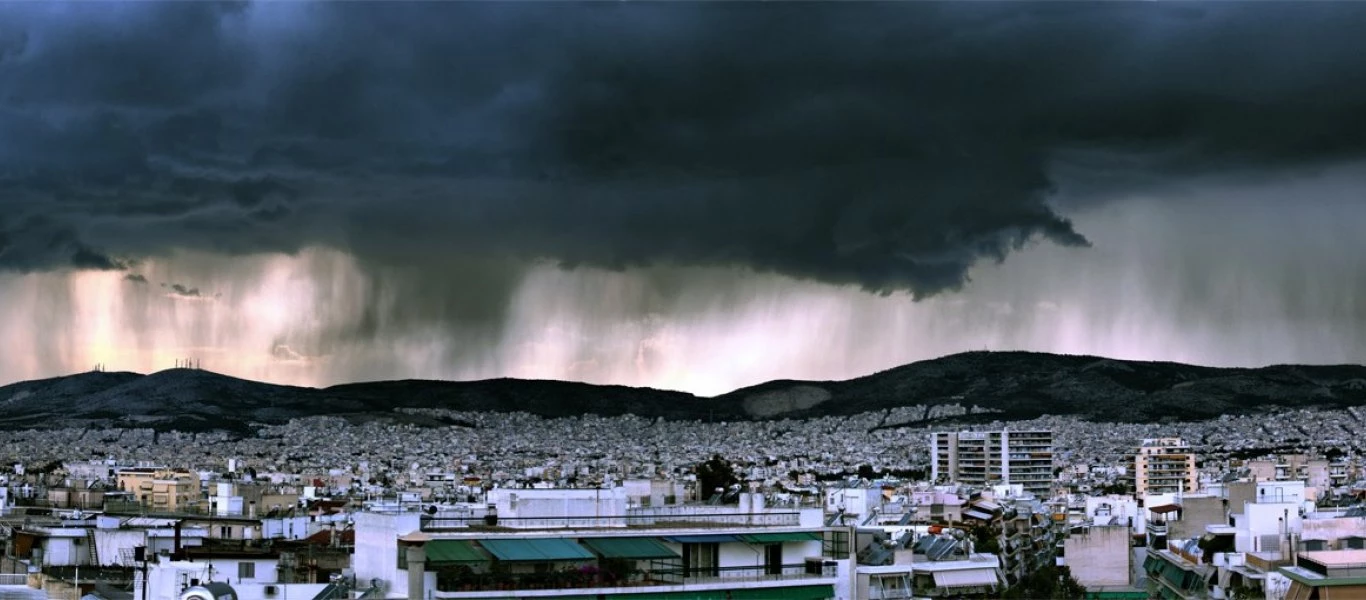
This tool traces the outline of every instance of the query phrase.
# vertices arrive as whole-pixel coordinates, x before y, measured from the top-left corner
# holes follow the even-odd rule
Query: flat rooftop
[[[1366,550],[1352,549],[1348,550],[1322,551],[1310,551],[1298,553],[1301,558],[1308,559],[1332,569],[1341,568],[1352,568],[1357,567],[1366,568]]]

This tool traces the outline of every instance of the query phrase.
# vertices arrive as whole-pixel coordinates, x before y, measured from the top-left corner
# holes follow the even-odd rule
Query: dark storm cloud
[[[181,284],[172,284],[168,286],[164,283],[162,287],[169,287],[171,293],[175,295],[186,297],[199,297],[200,295],[198,288],[189,288]]]
[[[135,273],[128,273],[122,278],[126,281],[137,284],[147,284],[148,282],[145,276]]]
[[[496,311],[517,278],[493,267],[457,273],[450,256],[473,265],[548,258],[569,266],[735,265],[874,290],[931,294],[961,286],[970,267],[1040,239],[1076,247],[1089,241],[1048,204],[1059,157],[1084,157],[1093,172],[1120,169],[1111,182],[1192,172],[1274,168],[1357,156],[1366,146],[1366,6],[1354,4],[1086,4],[1068,3],[724,4],[164,4],[6,4],[0,22],[0,210],[0,268],[119,268],[119,260],[183,247],[221,252],[292,251],[314,243],[342,247],[369,264],[401,265],[434,294],[490,296],[474,320]]]

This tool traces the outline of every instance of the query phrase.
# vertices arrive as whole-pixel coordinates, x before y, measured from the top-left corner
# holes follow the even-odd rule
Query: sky
[[[376,378],[551,378],[718,393],[772,379],[843,379],[964,350],[1029,350],[1230,366],[1366,362],[1366,38],[1366,3],[478,3],[0,2],[0,383],[102,368],[151,373],[189,357],[214,372],[313,387]]]

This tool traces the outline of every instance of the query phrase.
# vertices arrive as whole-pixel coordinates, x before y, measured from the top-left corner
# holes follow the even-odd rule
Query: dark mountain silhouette
[[[844,382],[773,381],[710,398],[672,391],[556,381],[501,379],[467,382],[409,380],[348,384],[319,389],[285,386],[249,381],[200,370],[176,369],[145,375],[130,373],[88,373],[0,386],[0,429],[68,426],[137,427],[189,431],[221,429],[249,433],[256,423],[281,423],[296,417],[333,415],[355,420],[384,419],[427,425],[458,424],[443,420],[395,413],[395,408],[443,408],[468,411],[522,411],[544,416],[633,414],[675,420],[802,418],[879,411],[895,407],[955,404],[991,409],[993,418],[1022,419],[1046,414],[1069,415],[1104,421],[1150,422],[1168,419],[1195,420],[1272,408],[1342,407],[1366,404],[1366,367],[1278,365],[1251,369],[1205,367],[1174,363],[1125,361],[1094,357],[1020,352],[970,352],[914,363]]]

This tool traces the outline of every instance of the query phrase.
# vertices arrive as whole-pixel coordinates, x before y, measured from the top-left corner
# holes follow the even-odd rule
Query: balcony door
[[[683,564],[685,577],[719,577],[719,543],[684,543],[683,548]]]
[[[765,575],[781,575],[783,562],[782,559],[782,544],[778,543],[766,545],[764,551]]]

